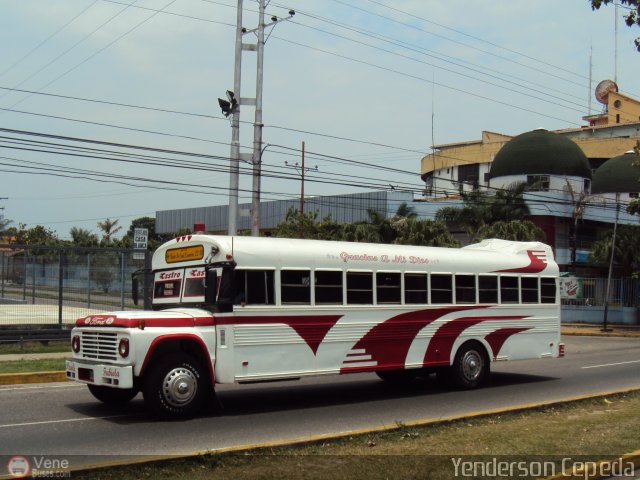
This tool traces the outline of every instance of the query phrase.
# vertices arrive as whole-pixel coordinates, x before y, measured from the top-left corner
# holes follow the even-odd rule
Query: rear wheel
[[[482,384],[486,379],[489,373],[490,368],[489,361],[483,348],[479,343],[471,342],[461,346],[457,352],[452,366],[450,372],[450,379],[456,388],[466,390],[476,388]]]
[[[146,403],[153,412],[162,417],[185,417],[194,415],[200,410],[210,389],[206,372],[195,358],[186,354],[173,354],[158,362],[156,366],[150,369],[144,381],[143,395]]]
[[[88,389],[95,398],[108,405],[115,406],[122,406],[126,404],[136,396],[139,390],[137,388],[125,389],[121,389],[104,386],[92,385],[88,385]]]

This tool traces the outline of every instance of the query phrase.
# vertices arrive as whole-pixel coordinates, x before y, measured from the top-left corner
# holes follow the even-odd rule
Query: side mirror
[[[216,269],[206,270],[205,285],[205,302],[209,305],[216,305],[216,297],[218,286],[218,281]]]

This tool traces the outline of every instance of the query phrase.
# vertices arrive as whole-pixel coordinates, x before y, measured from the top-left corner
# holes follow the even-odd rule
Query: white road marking
[[[629,361],[613,363],[589,366],[584,366],[580,368],[584,369],[587,369],[604,367],[622,365],[627,364],[640,363],[640,360],[635,360],[633,361]]]
[[[76,422],[103,419],[126,417],[136,415],[134,414],[122,414],[118,415],[114,415],[97,417],[87,417],[68,419],[52,420],[32,422],[17,423],[13,424],[8,424],[0,425],[0,428],[20,427],[29,426],[62,423]]]
[[[25,390],[53,389],[59,389],[64,388],[68,389],[73,388],[81,388],[85,385],[74,383],[67,384],[55,385],[49,385],[27,386],[17,386],[0,387],[0,392],[8,391]]]

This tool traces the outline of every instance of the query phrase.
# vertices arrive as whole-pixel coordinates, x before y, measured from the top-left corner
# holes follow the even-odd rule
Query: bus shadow
[[[256,384],[245,386],[234,386],[229,389],[220,389],[215,397],[198,418],[210,417],[245,416],[265,413],[300,410],[376,402],[415,397],[432,398],[445,396],[451,401],[455,401],[456,396],[474,394],[482,395],[482,391],[558,380],[554,377],[528,374],[495,372],[491,374],[490,379],[483,388],[469,392],[463,392],[444,386],[433,376],[418,379],[413,382],[405,384],[388,383],[372,376],[368,378],[349,381],[344,380],[321,384],[315,383],[281,382],[269,384]],[[80,414],[119,424],[145,423],[156,420],[145,408],[141,394],[124,407],[111,407],[96,401],[70,404],[66,406]]]
[[[415,397],[435,397],[444,395],[452,399],[461,394],[467,395],[471,392],[462,392],[443,385],[433,377],[423,378],[407,384],[392,384],[375,378],[350,382],[341,382],[319,385],[297,385],[289,383],[287,387],[268,387],[256,388],[249,394],[240,389],[232,391],[220,392],[218,398],[222,408],[214,414],[221,415],[246,415],[291,410],[297,410],[357,404]],[[491,375],[490,381],[482,388],[491,390],[497,388],[558,380],[554,377],[511,373],[497,373]],[[482,389],[476,391],[480,393]]]

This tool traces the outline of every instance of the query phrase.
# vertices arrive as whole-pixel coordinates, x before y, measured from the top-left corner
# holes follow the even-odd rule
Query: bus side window
[[[401,300],[401,274],[394,272],[387,273],[385,272],[377,272],[376,277],[377,303],[380,304],[400,304]]]
[[[541,278],[541,297],[542,303],[549,304],[556,304],[556,282],[555,278]]]
[[[234,281],[234,305],[246,304],[247,305],[263,305],[267,304],[272,305],[275,303],[274,289],[274,270],[244,270],[236,269]]]
[[[347,272],[347,304],[373,304],[373,272]]]
[[[476,284],[475,275],[455,275],[456,289],[456,304],[471,304],[476,303]]]
[[[310,304],[311,299],[310,278],[310,270],[281,270],[280,274],[281,282],[281,302],[284,304]]]
[[[315,276],[315,300],[316,304],[342,304],[343,300],[342,275],[342,271],[322,271],[316,270],[314,274]]]
[[[479,275],[479,299],[480,303],[498,304],[498,277],[494,275]]]
[[[522,303],[539,303],[538,281],[538,277],[521,277],[521,289]]]
[[[518,277],[502,276],[500,278],[500,283],[501,303],[506,304],[515,304],[519,303],[519,281]]]
[[[452,275],[448,274],[431,274],[431,304],[451,304],[453,300],[452,279]]]
[[[405,304],[424,304],[428,303],[428,277],[426,273],[406,273],[404,277],[405,299]]]

